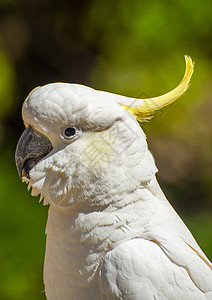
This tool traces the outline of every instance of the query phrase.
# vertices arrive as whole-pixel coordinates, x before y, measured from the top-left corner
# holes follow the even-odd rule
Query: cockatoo
[[[32,196],[40,194],[45,204],[49,204],[49,210],[46,231],[47,236],[44,269],[45,294],[48,300],[92,300],[96,299],[153,300],[201,300],[212,299],[212,264],[197,244],[191,233],[167,200],[158,183],[155,176],[157,169],[152,155],[148,148],[145,135],[138,123],[147,119],[156,111],[176,100],[187,90],[193,71],[194,64],[189,56],[185,56],[186,68],[183,79],[175,89],[164,95],[149,99],[135,99],[97,90],[79,84],[54,83],[35,88],[24,102],[22,112],[25,129],[18,143],[15,156],[19,174],[32,190]]]

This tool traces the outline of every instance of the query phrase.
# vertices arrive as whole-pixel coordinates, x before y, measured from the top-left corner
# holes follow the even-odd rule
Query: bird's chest
[[[82,216],[74,219],[63,216],[63,222],[61,225],[61,219],[55,220],[56,216],[50,213],[47,226],[47,236],[45,260],[44,271],[44,277],[45,289],[48,299],[58,299],[62,300],[79,299],[99,299],[98,276],[101,262],[105,254],[109,249],[108,238],[112,230],[96,224],[95,216],[93,220],[85,219],[82,220]]]
[[[96,294],[98,290],[98,279],[96,275],[101,259],[101,253],[94,252],[94,249],[77,241],[73,236],[69,238],[65,233],[62,237],[51,236],[47,236],[47,240],[44,271],[45,289],[48,290],[59,296],[52,299],[58,299],[62,300],[71,299],[86,299],[86,293],[93,293],[97,296]],[[93,299],[98,299],[98,297],[94,297]],[[91,294],[89,299],[92,299]]]
[[[135,237],[142,234],[142,228],[146,221],[138,219],[135,214],[124,212],[120,214],[116,212],[100,212],[96,211],[91,213],[66,213],[62,212],[50,206],[49,216],[46,230],[47,234],[46,253],[45,257],[44,278],[45,288],[48,300],[55,299],[61,300],[80,299],[99,299],[99,269],[106,253],[120,243],[124,241]],[[48,293],[59,296],[52,297],[48,297]],[[86,297],[86,292],[89,297]]]

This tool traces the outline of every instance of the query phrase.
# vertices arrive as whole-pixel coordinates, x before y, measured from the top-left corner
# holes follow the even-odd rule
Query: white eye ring
[[[67,140],[70,140],[76,137],[77,135],[78,137],[80,132],[79,129],[74,126],[68,126],[64,128],[63,127],[61,134],[62,137]]]

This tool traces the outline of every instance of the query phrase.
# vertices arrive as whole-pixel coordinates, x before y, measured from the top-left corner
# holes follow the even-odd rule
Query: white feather
[[[136,120],[114,101],[110,93],[102,94],[90,88],[79,85],[56,83],[35,89],[26,100],[23,107],[23,118],[26,125],[30,125],[49,139],[53,146],[53,151],[38,163],[30,173],[33,194],[42,193],[45,204],[50,204],[46,233],[47,239],[44,273],[45,290],[48,300],[95,299],[156,300],[192,299],[201,300],[212,299],[212,266],[185,225],[166,199],[157,182],[155,175],[157,171],[152,155],[148,149],[145,135]],[[68,142],[61,137],[61,131],[64,126],[78,126],[83,134]]]

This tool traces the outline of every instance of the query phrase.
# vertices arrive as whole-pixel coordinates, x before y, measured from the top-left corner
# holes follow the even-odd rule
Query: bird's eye
[[[76,132],[75,128],[71,127],[67,127],[64,131],[64,135],[68,137],[74,136]]]
[[[68,139],[69,139],[73,138],[76,134],[76,128],[74,127],[67,127],[62,130],[62,134],[63,138]]]

